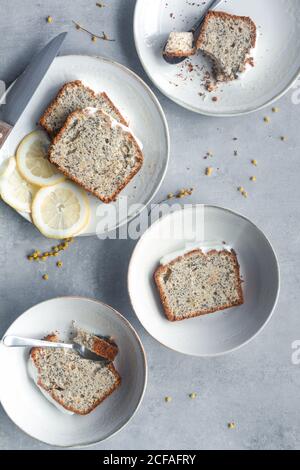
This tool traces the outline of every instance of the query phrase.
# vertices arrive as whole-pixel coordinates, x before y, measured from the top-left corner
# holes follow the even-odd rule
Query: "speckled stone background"
[[[182,356],[163,348],[143,330],[130,306],[126,283],[127,267],[135,242],[129,241],[101,241],[96,238],[78,239],[63,258],[64,270],[48,267],[49,282],[40,281],[45,270],[27,262],[25,256],[33,248],[49,248],[49,243],[33,227],[2,202],[0,206],[0,335],[25,310],[43,300],[65,295],[78,295],[99,298],[122,312],[138,331],[145,346],[149,363],[149,383],[142,407],[126,429],[110,440],[92,448],[102,449],[300,449],[300,406],[299,402],[300,366],[293,365],[291,343],[300,337],[300,266],[300,162],[299,105],[292,103],[297,101],[297,90],[291,90],[278,104],[281,111],[274,115],[270,109],[240,118],[216,119],[199,116],[180,108],[159,93],[149,82],[138,59],[133,41],[132,22],[135,0],[106,0],[107,7],[100,10],[95,5],[95,0],[0,0],[0,79],[10,82],[22,71],[36,50],[58,33],[66,30],[70,32],[61,54],[95,54],[107,56],[127,66],[139,74],[153,89],[164,108],[170,128],[172,143],[170,167],[157,201],[183,187],[195,186],[196,190],[188,202],[211,203],[234,209],[252,219],[269,237],[278,255],[281,267],[282,287],[279,303],[272,321],[260,336],[242,350],[224,357],[204,360]],[[49,447],[31,439],[17,429],[0,406],[0,449],[45,449]],[[74,30],[73,19],[100,33],[103,29],[117,41],[91,43],[89,36]],[[221,169],[210,178],[203,176],[207,162],[202,158],[209,149],[214,155],[212,164]],[[235,189],[240,184],[249,189],[249,198],[245,199]],[[233,420],[238,424],[236,430],[228,430],[227,423]],[[194,390],[199,394],[197,400],[190,400],[187,395]],[[255,170],[248,162],[255,157],[260,165]],[[54,16],[53,24],[47,25],[44,19],[49,15]],[[173,397],[172,403],[166,404],[163,399],[167,394]],[[249,178],[255,172],[258,183],[249,183]],[[269,115],[272,121],[267,125],[263,121],[264,115]],[[287,135],[287,142],[281,142],[280,135]],[[233,155],[237,148],[238,158]]]

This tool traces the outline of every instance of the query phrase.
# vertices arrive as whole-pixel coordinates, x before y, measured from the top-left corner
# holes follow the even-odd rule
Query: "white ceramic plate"
[[[8,415],[24,432],[37,439],[51,445],[67,447],[84,446],[102,441],[113,435],[125,426],[137,410],[142,400],[146,386],[147,370],[145,353],[137,334],[125,318],[113,309],[100,302],[88,299],[76,297],[67,297],[50,300],[35,306],[19,317],[11,326],[6,333],[36,338],[42,338],[49,333],[57,330],[63,338],[68,339],[72,320],[74,320],[89,331],[105,335],[111,335],[115,338],[119,348],[119,353],[115,362],[116,367],[122,378],[122,383],[119,389],[109,397],[90,414],[86,416],[68,415],[63,414],[47,401],[30,378],[26,366],[29,352],[28,348],[11,349],[0,345],[0,372],[1,376],[0,391],[1,402]]]
[[[169,34],[172,30],[181,31],[187,31],[195,24],[201,12],[210,2],[192,2],[188,0],[174,0],[170,1],[162,0],[137,0],[134,23],[134,34],[137,51],[145,70],[156,86],[168,97],[183,107],[202,114],[218,116],[230,116],[248,113],[266,106],[283,95],[294,82],[300,72],[300,2],[296,0],[228,0],[219,6],[217,10],[252,17],[258,28],[258,40],[254,55],[256,65],[239,79],[233,82],[220,86],[219,91],[211,94],[206,92],[204,97],[198,95],[205,90],[201,83],[204,71],[209,69],[209,62],[199,53],[191,61],[196,68],[192,73],[180,65],[169,65],[162,59],[161,52]],[[212,101],[212,95],[219,98],[217,102]],[[199,70],[203,65],[205,70]]]
[[[131,301],[137,316],[146,330],[162,344],[178,352],[196,356],[215,356],[230,352],[247,343],[260,332],[270,318],[276,304],[279,292],[279,267],[274,251],[263,233],[252,223],[242,216],[223,208],[198,205],[174,212],[154,223],[144,234],[137,245],[131,259],[128,276],[128,285]],[[241,269],[245,301],[244,305],[204,316],[171,323],[165,317],[153,279],[153,275],[162,257],[183,248],[184,244],[194,231],[194,224],[198,219],[197,233],[201,233],[203,241],[212,241],[225,242],[236,250]],[[171,235],[171,227],[177,227],[177,235]]]
[[[15,152],[18,145],[24,136],[36,128],[36,124],[49,103],[56,95],[61,86],[67,82],[74,80],[81,80],[96,91],[105,91],[124,115],[129,121],[130,127],[136,136],[143,144],[144,162],[142,169],[122,192],[118,199],[128,198],[129,212],[117,210],[116,218],[110,222],[107,231],[112,230],[127,223],[143,209],[152,199],[158,190],[166,172],[169,158],[169,134],[168,127],[163,110],[155,96],[148,86],[135,74],[124,66],[105,58],[73,55],[75,56],[64,56],[56,58],[13,131],[7,143],[0,153],[0,163]],[[96,197],[90,197],[92,215],[90,224],[82,235],[93,235],[99,232],[98,223],[102,215],[97,210],[102,203]],[[29,214],[22,214],[26,218],[30,220]],[[140,205],[137,209],[136,203]]]

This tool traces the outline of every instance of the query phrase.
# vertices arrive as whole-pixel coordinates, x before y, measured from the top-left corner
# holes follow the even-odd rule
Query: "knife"
[[[10,133],[25,109],[31,98],[38,87],[53,61],[57,55],[64,40],[68,32],[64,32],[57,36],[52,40],[34,57],[32,61],[21,75],[8,90],[0,100],[0,110],[1,114],[0,125],[0,149],[4,144]],[[4,105],[2,104],[5,99]]]

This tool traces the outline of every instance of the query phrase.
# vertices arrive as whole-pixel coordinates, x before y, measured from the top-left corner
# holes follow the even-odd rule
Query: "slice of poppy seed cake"
[[[61,348],[49,349],[51,348],[33,348],[30,354],[30,358],[37,371],[37,385],[43,389],[54,400],[66,410],[79,415],[84,415],[88,414],[92,411],[103,401],[118,388],[121,382],[121,378],[112,363],[99,362],[83,359],[74,351]],[[59,337],[55,334],[44,338],[48,341],[59,342]]]
[[[221,251],[212,250],[207,253],[202,252],[199,248],[180,257],[165,265],[160,266],[155,272],[154,277],[160,296],[163,307],[168,320],[173,321],[182,320],[222,310],[243,304],[243,294],[241,284],[239,263],[236,254],[233,250],[229,251],[225,250]]]
[[[100,110],[90,108],[72,113],[59,133],[54,139],[49,151],[49,160],[58,167],[61,172],[105,203],[109,203],[115,200],[117,196],[141,168],[143,161],[143,154],[137,142],[129,129],[121,125],[107,114]]]
[[[186,57],[196,54],[196,49],[194,46],[194,37],[193,33],[189,32],[171,32],[169,36],[167,44],[164,50],[164,55],[172,57]]]
[[[198,48],[213,61],[215,78],[219,81],[228,81],[236,79],[239,73],[244,71],[251,49],[255,47],[256,43],[256,26],[250,17],[238,16],[233,15],[223,12],[210,11],[206,16],[198,39],[196,43],[197,50]]]
[[[114,361],[118,353],[118,347],[115,342],[111,339],[107,338],[99,337],[89,333],[82,329],[83,328],[76,327],[76,335],[73,340],[74,342],[87,347],[91,351],[100,356],[110,361]]]
[[[93,107],[101,109],[105,112],[124,125],[127,126],[128,124],[116,107],[105,93],[96,94],[93,90],[83,84],[80,80],[67,83],[61,88],[56,97],[44,113],[40,120],[40,125],[47,131],[50,136],[56,135],[63,126],[69,114],[77,110],[81,110],[89,107]]]

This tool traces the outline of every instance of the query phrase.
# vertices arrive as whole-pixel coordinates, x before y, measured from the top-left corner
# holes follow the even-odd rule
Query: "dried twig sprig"
[[[93,33],[80,25],[80,24],[74,21],[73,22],[76,28],[77,29],[81,31],[85,32],[90,35],[90,37],[94,40],[95,40],[94,38],[106,41],[114,42],[115,40],[108,37],[108,36],[104,31],[101,36]]]

